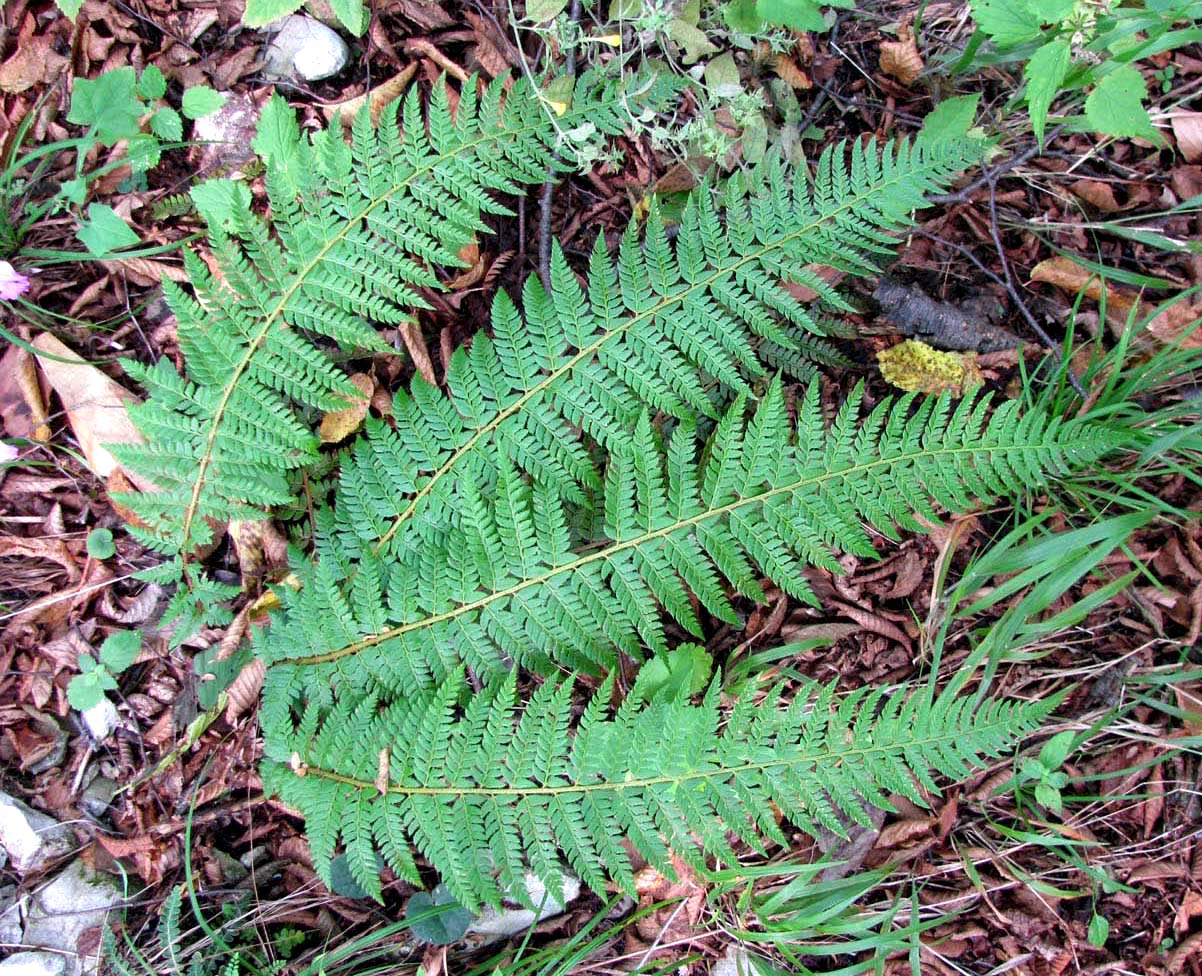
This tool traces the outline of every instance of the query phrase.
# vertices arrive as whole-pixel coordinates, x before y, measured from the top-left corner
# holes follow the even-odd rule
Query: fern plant
[[[1019,486],[1035,486],[1113,449],[1121,439],[1107,428],[981,399],[886,399],[862,417],[858,390],[827,427],[815,382],[794,403],[781,378],[838,358],[824,322],[780,285],[805,284],[829,307],[848,307],[811,267],[867,273],[931,191],[944,187],[982,148],[968,137],[829,148],[811,175],[770,162],[718,191],[703,186],[687,205],[674,243],[654,207],[642,233],[632,223],[613,258],[599,238],[582,280],[555,248],[548,290],[532,276],[517,303],[503,292],[494,301],[490,329],[451,357],[444,392],[417,378],[344,454],[331,505],[319,507],[313,557],[296,565],[299,588],[281,590],[283,609],[253,643],[267,670],[260,716],[265,740],[264,784],[304,814],[319,874],[342,845],[359,885],[379,897],[377,849],[400,876],[419,881],[412,841],[468,905],[497,901],[528,866],[554,885],[561,853],[592,887],[631,886],[630,866],[618,842],[624,834],[651,863],[667,870],[670,852],[731,857],[726,834],[780,841],[772,802],[801,828],[838,827],[894,791],[920,802],[935,770],[955,777],[1035,724],[1048,706],[968,705],[955,694],[891,698],[867,691],[836,707],[826,687],[739,701],[721,729],[716,688],[700,704],[630,699],[609,719],[605,683],[570,736],[571,673],[611,673],[622,658],[667,651],[665,617],[703,637],[699,609],[736,623],[730,590],[757,601],[765,576],[799,599],[814,602],[805,568],[838,569],[837,552],[873,554],[873,532],[890,537]],[[256,145],[267,157],[272,223],[260,221],[231,184],[199,193],[222,279],[190,259],[196,299],[173,291],[190,377],[161,366],[141,372],[153,395],[138,417],[150,443],[122,457],[165,489],[136,502],[147,540],[172,557],[162,575],[179,578],[218,518],[249,517],[288,498],[287,472],[316,456],[307,416],[352,394],[325,347],[379,348],[368,322],[398,322],[496,206],[487,192],[541,179],[555,145],[550,125],[518,87],[503,101],[495,87],[478,103],[465,91],[454,119],[442,94],[424,119],[412,95],[401,118],[377,131],[360,115],[349,148],[335,133],[304,140],[280,104],[266,114]],[[619,96],[607,89],[584,111],[601,130],[617,128]],[[521,718],[512,707],[519,668],[545,679]],[[198,581],[177,607],[221,592]],[[465,672],[486,689],[469,700]]]
[[[188,373],[182,378],[165,359],[150,367],[128,360],[123,366],[150,393],[147,402],[131,412],[148,444],[114,449],[123,464],[157,483],[160,491],[123,498],[143,524],[133,530],[143,543],[170,558],[151,575],[161,582],[184,582],[166,616],[186,618],[176,632],[184,636],[200,621],[221,621],[220,602],[238,591],[206,579],[189,565],[197,550],[213,544],[216,526],[227,520],[263,518],[263,510],[291,500],[290,473],[315,461],[319,446],[310,423],[312,412],[339,409],[359,393],[333,361],[332,345],[347,353],[389,350],[374,325],[397,325],[423,306],[420,289],[441,287],[435,269],[461,266],[460,249],[487,228],[481,215],[508,213],[492,196],[540,182],[572,152],[559,133],[587,123],[593,132],[619,133],[629,112],[661,101],[669,87],[657,82],[640,88],[582,77],[572,107],[556,120],[527,82],[493,83],[478,97],[474,80],[463,86],[453,112],[445,83],[435,85],[425,114],[415,85],[398,113],[386,113],[376,128],[366,107],[356,117],[349,146],[337,126],[303,138],[293,112],[277,94],[264,108],[254,145],[265,164],[270,219],[255,215],[245,185],[213,180],[193,190],[193,200],[207,221],[215,272],[191,252],[186,257],[191,293],[168,281],[164,292],[175,315]]]

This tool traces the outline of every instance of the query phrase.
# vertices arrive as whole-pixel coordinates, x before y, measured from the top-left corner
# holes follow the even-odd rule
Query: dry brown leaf
[[[96,367],[82,359],[54,336],[41,333],[31,344],[43,354],[37,357],[43,373],[61,401],[69,423],[80,445],[89,468],[100,478],[107,479],[118,467],[116,460],[103,444],[141,444],[144,440],[129,418],[127,404],[137,402],[137,398]],[[127,472],[131,481],[142,490],[154,490],[154,485],[143,478]]]
[[[881,42],[879,65],[882,72],[894,78],[904,85],[910,85],[920,76],[925,67],[921,55],[918,50],[911,25],[907,23],[899,26],[898,41]]]
[[[1189,112],[1174,112],[1170,117],[1170,121],[1178,149],[1187,162],[1196,163],[1202,160],[1202,112],[1195,111]]]
[[[796,62],[790,58],[780,57],[772,65],[772,70],[783,80],[796,90],[808,90],[813,87],[813,83],[808,74],[798,66]]]
[[[404,93],[417,70],[418,64],[415,60],[391,79],[358,96],[342,102],[322,105],[322,111],[331,122],[336,116],[344,126],[352,125],[355,116],[364,104],[369,104],[372,126],[378,125],[384,109]]]
[[[1121,210],[1122,206],[1115,197],[1113,189],[1110,184],[1095,180],[1079,180],[1070,185],[1070,189],[1077,196],[1103,212],[1115,212]]]
[[[67,65],[69,59],[53,51],[51,37],[36,35],[19,40],[14,54],[0,66],[0,91],[11,94],[18,94],[38,85],[46,85],[54,81]]]
[[[135,279],[135,283],[147,287],[160,283],[165,278],[178,283],[188,282],[189,278],[188,274],[182,266],[148,258],[134,257],[98,262],[108,270],[121,269]]]
[[[322,419],[319,430],[321,443],[336,443],[343,440],[359,428],[367,414],[375,384],[371,377],[361,372],[350,376],[351,383],[362,393],[362,397],[354,399],[347,408],[326,413]]]
[[[465,270],[447,283],[448,290],[453,291],[465,290],[475,285],[484,277],[486,269],[486,263],[477,243],[473,242],[463,246],[458,255],[468,266]]]
[[[224,719],[231,724],[255,705],[263,685],[265,674],[265,665],[261,659],[255,657],[243,668],[227,689],[227,706]]]
[[[250,521],[235,520],[230,522],[227,531],[234,545],[245,587],[255,580],[287,564],[287,541],[270,520],[262,519]]]
[[[48,423],[48,414],[42,394],[33,357],[26,349],[12,344],[0,360],[0,417],[3,421],[3,433],[9,437],[28,438],[43,443],[50,441],[51,433]]]

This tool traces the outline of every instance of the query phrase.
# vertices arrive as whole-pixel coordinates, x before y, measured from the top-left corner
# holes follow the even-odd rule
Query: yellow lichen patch
[[[950,392],[958,396],[984,382],[975,355],[940,351],[920,341],[906,340],[890,348],[876,353],[882,376],[892,385],[906,391],[930,393]]]

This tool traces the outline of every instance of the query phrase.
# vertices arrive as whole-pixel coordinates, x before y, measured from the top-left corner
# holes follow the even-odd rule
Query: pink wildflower
[[[6,442],[0,441],[0,463],[5,463],[14,461],[18,458],[19,452],[17,446]]]
[[[17,272],[9,262],[0,260],[0,300],[11,301],[17,299],[30,288],[30,279],[26,276]]]

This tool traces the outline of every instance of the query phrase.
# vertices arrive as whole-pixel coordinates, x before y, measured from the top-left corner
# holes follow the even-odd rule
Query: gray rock
[[[23,927],[21,920],[21,905],[17,898],[15,885],[0,886],[0,945],[17,945],[21,943]]]
[[[0,976],[67,976],[69,961],[66,957],[54,953],[34,951],[25,951],[12,954],[0,962]]]
[[[0,793],[0,846],[7,855],[16,871],[22,875],[41,868],[49,861],[70,852],[76,846],[75,837],[69,828],[60,824],[52,818],[3,793]]]
[[[265,69],[267,74],[280,78],[295,78],[307,81],[316,81],[331,77],[343,70],[349,59],[349,49],[339,34],[323,24],[306,16],[293,14],[271,25],[276,32],[264,53]]]
[[[112,780],[104,776],[97,776],[92,781],[83,791],[80,798],[80,804],[86,814],[94,818],[98,819],[104,816],[109,810],[118,785]]]
[[[242,175],[241,168],[255,158],[252,146],[260,113],[253,99],[247,93],[231,93],[222,107],[215,112],[193,121],[192,139],[204,144],[197,148],[197,169],[207,175],[222,176],[237,179]],[[164,304],[163,317],[170,313]]]
[[[77,860],[33,896],[27,919],[23,942],[28,946],[57,950],[66,954],[67,966],[65,976],[79,976],[96,972],[99,964],[99,952],[94,952],[84,957],[79,954],[79,941],[88,931],[104,924],[108,913],[122,903],[122,894],[115,880],[96,873],[81,860]]]
[[[536,876],[530,873],[525,876],[526,893],[532,904],[541,907],[541,913],[524,908],[516,908],[499,911],[486,905],[480,915],[472,922],[467,931],[468,935],[483,937],[481,941],[485,944],[518,934],[540,921],[560,914],[565,910],[565,906],[579,896],[582,883],[573,875],[564,871],[562,884],[564,900],[562,904],[553,894],[548,892]]]

